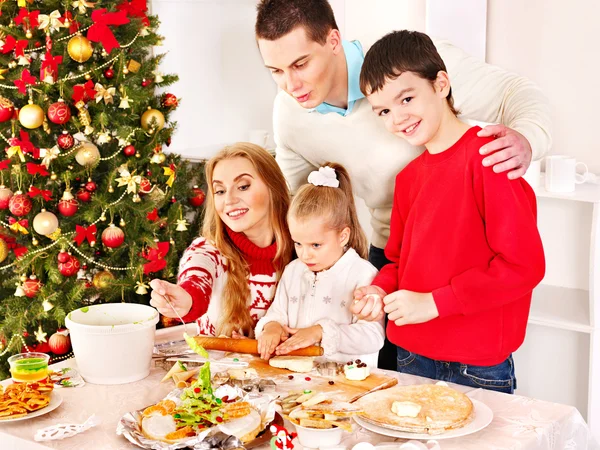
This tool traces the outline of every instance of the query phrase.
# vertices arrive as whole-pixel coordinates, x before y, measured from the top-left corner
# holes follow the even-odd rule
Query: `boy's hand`
[[[438,317],[439,315],[432,293],[420,293],[404,290],[400,290],[384,297],[383,301],[385,305],[384,310],[388,315],[388,319],[393,322],[398,326],[427,322]]]
[[[276,355],[283,355],[295,350],[307,347],[319,343],[322,338],[322,327],[319,325],[315,325],[307,328],[297,329],[283,326],[284,331],[291,336],[283,343],[276,348]]]
[[[268,360],[274,352],[276,348],[287,336],[282,325],[277,322],[270,322],[265,325],[262,333],[258,339],[258,351],[262,359]]]
[[[150,287],[152,288],[150,304],[155,308],[163,315],[170,318],[179,318],[173,309],[182,317],[188,314],[192,305],[192,297],[187,291],[177,284],[173,284],[163,280],[157,279],[153,279],[150,283]]]
[[[350,309],[350,310],[359,320],[378,321],[383,317],[383,307],[384,305],[382,300],[386,295],[385,291],[377,286],[368,286],[357,288],[354,292],[354,301]]]
[[[524,175],[532,160],[532,150],[529,141],[521,134],[516,131],[502,125],[489,125],[478,132],[478,136],[483,137],[495,137],[496,139],[480,148],[480,154],[485,155],[492,154],[486,158],[482,162],[484,166],[493,166],[494,172],[499,173],[511,170],[508,174],[509,179],[516,179]]]

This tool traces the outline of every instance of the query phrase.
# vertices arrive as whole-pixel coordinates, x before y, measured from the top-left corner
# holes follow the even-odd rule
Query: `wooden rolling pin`
[[[258,341],[253,339],[240,339],[226,338],[207,336],[195,336],[194,338],[197,343],[207,350],[218,350],[223,351],[258,355]],[[289,353],[290,356],[323,356],[323,348],[318,346],[310,346],[305,348],[296,350]]]

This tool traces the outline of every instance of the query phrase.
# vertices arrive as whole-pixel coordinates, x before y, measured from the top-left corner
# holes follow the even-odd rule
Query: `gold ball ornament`
[[[76,161],[81,165],[87,167],[95,165],[99,161],[100,157],[100,153],[97,147],[93,144],[89,142],[82,143],[75,156]]]
[[[114,279],[114,275],[110,272],[106,270],[99,272],[94,275],[92,280],[92,284],[98,289],[104,289],[108,287]]]
[[[160,130],[164,127],[165,121],[164,115],[158,109],[153,109],[149,107],[148,110],[143,113],[141,117],[141,125],[143,129],[147,131],[151,129],[156,130]]]
[[[36,232],[42,236],[46,236],[51,234],[57,230],[59,223],[57,217],[51,212],[42,209],[40,213],[35,216],[33,220],[33,227]]]
[[[39,127],[43,124],[45,115],[43,110],[40,106],[36,105],[31,102],[23,107],[19,111],[19,121],[23,127],[30,129],[34,129]]]
[[[9,251],[8,246],[5,240],[0,237],[0,263],[1,263],[8,257],[8,253]]]
[[[81,63],[85,62],[90,59],[93,53],[93,48],[91,42],[85,37],[81,35],[76,35],[70,39],[68,43],[67,50],[70,57],[77,62]]]

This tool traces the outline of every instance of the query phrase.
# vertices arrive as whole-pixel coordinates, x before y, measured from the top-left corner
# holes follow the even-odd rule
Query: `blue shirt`
[[[347,109],[334,106],[324,102],[312,110],[324,114],[332,112],[345,116],[350,114],[356,101],[364,97],[359,86],[360,73],[364,59],[364,54],[361,44],[357,41],[347,41],[343,40],[342,43],[347,65],[348,75],[348,94]]]

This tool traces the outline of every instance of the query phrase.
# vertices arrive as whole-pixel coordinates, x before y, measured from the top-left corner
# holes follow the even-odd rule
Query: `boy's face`
[[[288,224],[298,258],[307,265],[310,270],[314,272],[319,272],[330,268],[340,259],[344,252],[344,247],[347,243],[349,238],[350,232],[349,227],[339,231],[329,228],[321,218],[310,218],[299,220],[290,216],[288,219]]]
[[[270,70],[273,78],[279,87],[293,97],[303,108],[314,108],[324,101],[333,87],[334,77],[332,58],[342,50],[341,38],[338,30],[332,30],[328,36],[326,44],[322,45],[310,39],[307,35],[303,27],[298,27],[279,39],[272,41],[258,39],[258,45],[266,67]]]
[[[448,76],[445,72],[440,71],[432,86],[431,82],[411,72],[405,72],[392,81],[386,82],[382,89],[367,96],[373,110],[383,121],[388,131],[407,140],[411,144],[417,146],[425,145],[435,137],[439,129],[445,112],[448,107],[446,98],[450,88]]]

